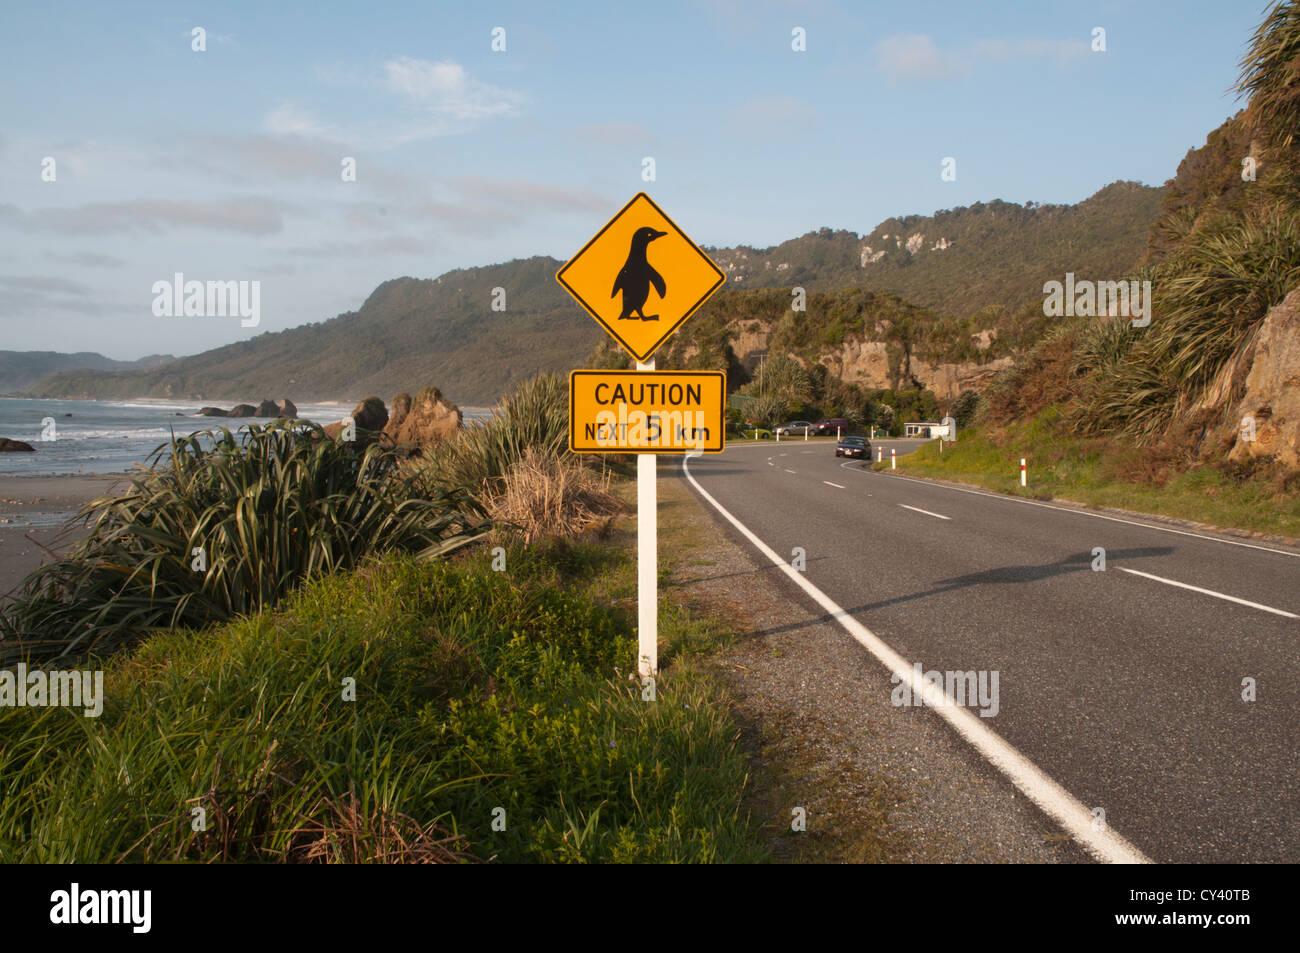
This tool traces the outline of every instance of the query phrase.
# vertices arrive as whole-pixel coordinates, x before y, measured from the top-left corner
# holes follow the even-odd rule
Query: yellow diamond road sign
[[[638,361],[646,362],[664,342],[725,280],[725,275],[645,193],[639,193],[556,274],[557,281]]]

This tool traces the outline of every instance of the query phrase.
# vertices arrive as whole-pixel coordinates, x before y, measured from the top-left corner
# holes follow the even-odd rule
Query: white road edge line
[[[823,481],[823,483],[830,486],[842,489],[844,489],[847,487],[828,481]]]
[[[1068,507],[1058,506],[1043,502],[963,487],[953,486],[932,481],[909,477],[895,473],[889,473],[890,478],[906,480],[942,489],[952,490],[1004,501],[1044,507],[1057,511],[1122,523],[1146,529],[1191,537],[1203,540],[1254,549],[1285,556],[1300,558],[1300,553],[1190,532]],[[848,464],[840,464],[843,469]]]
[[[1166,584],[1203,594],[1293,619],[1300,619],[1300,615],[1267,606],[1222,593],[1139,571],[1118,566],[1122,571]]]
[[[752,544],[819,605],[890,671],[908,681],[913,692],[940,702],[929,706],[1036,805],[1053,819],[1096,860],[1113,863],[1152,863],[1148,857],[1111,828],[1093,830],[1093,812],[968,710],[952,704],[943,704],[933,685],[918,677],[907,661],[791,566],[707,492],[689,472],[688,461],[699,452],[683,455],[682,471],[694,489]]]
[[[945,520],[950,520],[951,518],[947,516],[904,504],[898,504],[903,508],[934,517]]]
[[[793,474],[797,471],[795,471],[791,469],[785,469],[785,472],[792,474]]]

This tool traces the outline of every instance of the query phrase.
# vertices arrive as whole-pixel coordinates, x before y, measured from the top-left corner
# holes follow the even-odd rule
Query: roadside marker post
[[[1021,486],[1023,487],[1027,486],[1026,458],[1022,458],[1020,462],[1020,478]]]
[[[891,447],[891,470],[896,469],[896,453],[895,448]]]
[[[881,462],[883,453],[883,448],[877,445],[877,462]]]
[[[726,373],[719,371],[687,372],[657,371],[653,354],[725,281],[725,273],[643,192],[638,193],[556,273],[556,281],[636,360],[636,371],[571,371],[569,447],[572,452],[637,452],[638,671],[643,680],[657,675],[657,456],[664,453],[722,452],[725,447]]]
[[[644,677],[654,677],[657,669],[657,454],[649,453],[638,456],[637,498],[638,502],[637,525],[638,557],[637,572],[638,588],[638,671]],[[655,363],[652,356],[648,362],[637,362],[637,372],[655,372]]]

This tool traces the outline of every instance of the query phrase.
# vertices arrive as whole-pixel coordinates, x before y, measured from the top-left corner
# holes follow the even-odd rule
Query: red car
[[[812,434],[817,436],[836,435],[841,435],[847,433],[850,428],[849,422],[843,418],[825,418],[814,424],[812,430]]]

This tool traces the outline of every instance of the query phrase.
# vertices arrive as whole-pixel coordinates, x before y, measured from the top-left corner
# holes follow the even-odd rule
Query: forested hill
[[[1115,182],[1076,205],[1020,205],[997,200],[920,216],[887,219],[866,235],[823,228],[766,250],[747,247],[709,249],[734,286],[747,287],[803,286],[811,292],[850,287],[895,292],[907,300],[940,313],[964,318],[993,303],[1013,309],[1042,296],[1043,281],[1068,271],[1097,280],[1120,275],[1133,267],[1146,250],[1149,229],[1159,216],[1164,189],[1133,182]]]
[[[517,382],[542,371],[566,371],[581,364],[606,335],[553,280],[560,262],[547,256],[449,272],[436,279],[397,278],[379,285],[359,309],[325,321],[252,338],[146,370],[106,373],[75,371],[53,374],[29,388],[31,395],[53,397],[159,397],[214,402],[286,396],[296,401],[360,398],[371,393],[385,396],[427,385],[438,386],[459,404],[491,404]],[[710,305],[727,309],[728,296],[753,287],[804,286],[809,292],[853,288],[896,293],[938,315],[965,318],[990,305],[1012,310],[1041,297],[1043,281],[1068,271],[1104,279],[1128,271],[1145,252],[1148,232],[1158,214],[1163,189],[1116,182],[1076,206],[1023,206],[997,201],[920,217],[889,219],[865,236],[825,229],[764,250],[743,248],[711,250],[730,280]],[[496,287],[505,288],[505,311],[491,310]]]
[[[118,361],[95,352],[13,351],[0,351],[0,394],[18,393],[25,390],[48,375],[60,371],[106,371],[129,370],[150,367],[174,360],[173,355],[150,355],[135,361]]]
[[[594,347],[604,333],[563,291],[553,277],[561,263],[547,256],[452,272],[435,279],[397,278],[378,285],[358,310],[337,317],[210,350],[146,372],[119,374],[64,373],[51,376],[32,389],[34,396],[105,397],[151,396],[210,401],[242,401],[284,395],[296,401],[355,399],[374,393],[387,399],[400,391],[435,385],[460,404],[490,404],[517,383],[541,371],[573,367]],[[493,288],[505,288],[505,311],[492,311]]]

